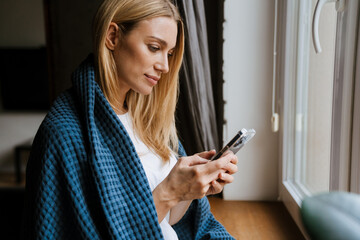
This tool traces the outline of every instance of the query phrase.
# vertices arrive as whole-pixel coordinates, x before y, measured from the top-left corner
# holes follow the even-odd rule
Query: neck
[[[113,107],[114,110],[117,115],[122,115],[126,113],[127,113],[128,110],[127,109],[123,107],[121,108]]]
[[[119,115],[127,113],[128,110],[126,106],[126,95],[128,92],[128,90],[124,91],[123,89],[125,88],[120,88],[119,90],[119,94],[118,94],[116,103],[113,104],[113,108],[116,114]]]

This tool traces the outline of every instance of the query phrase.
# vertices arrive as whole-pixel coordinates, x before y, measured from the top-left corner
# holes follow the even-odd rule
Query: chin
[[[150,95],[152,93],[153,89],[153,87],[149,88],[139,90],[141,91],[136,91],[139,93],[143,95]]]

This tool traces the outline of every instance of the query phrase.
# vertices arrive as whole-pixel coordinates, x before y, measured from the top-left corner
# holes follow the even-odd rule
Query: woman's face
[[[160,80],[161,74],[166,73],[169,71],[168,61],[171,56],[176,45],[177,33],[177,23],[172,18],[166,17],[156,17],[150,19],[141,21],[129,32],[122,38],[119,39],[118,31],[113,52],[117,70],[118,79],[121,91],[126,92],[131,89],[141,94],[147,95],[151,93],[152,89],[157,83]]]

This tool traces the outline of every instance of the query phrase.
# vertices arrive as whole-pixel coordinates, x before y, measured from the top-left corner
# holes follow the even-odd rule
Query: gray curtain
[[[196,153],[201,151],[220,148],[217,127],[213,93],[210,69],[210,63],[207,37],[205,10],[203,0],[176,0],[175,3],[179,9],[185,24],[185,51],[183,64],[180,76],[180,95],[177,110],[177,125],[180,138],[188,154]]]

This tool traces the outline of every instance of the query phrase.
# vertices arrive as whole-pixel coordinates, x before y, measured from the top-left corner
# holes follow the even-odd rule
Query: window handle
[[[313,42],[316,53],[321,53],[322,49],[321,48],[319,36],[319,30],[318,32],[320,14],[324,5],[327,3],[333,2],[337,3],[335,7],[337,12],[341,12],[344,11],[345,5],[345,1],[347,0],[318,0],[316,5],[313,17],[312,28],[312,34]]]

